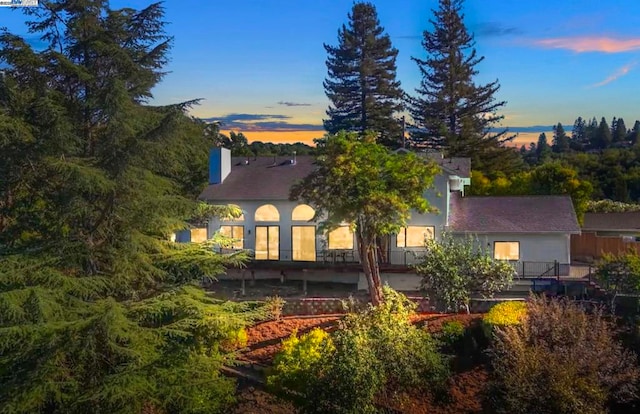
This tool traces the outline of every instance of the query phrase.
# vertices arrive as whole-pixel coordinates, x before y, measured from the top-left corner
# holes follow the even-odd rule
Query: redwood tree
[[[434,162],[424,160],[413,153],[399,154],[390,152],[383,146],[375,142],[374,134],[359,135],[355,133],[340,132],[336,135],[328,135],[316,162],[317,168],[301,182],[292,187],[290,196],[291,200],[301,200],[315,207],[319,217],[326,217],[322,227],[329,230],[345,222],[351,224],[355,231],[360,257],[368,283],[372,302],[375,306],[383,300],[382,296],[376,240],[379,236],[395,233],[406,224],[412,209],[423,214],[431,209],[424,195],[425,190],[432,186],[433,179],[440,169]]]

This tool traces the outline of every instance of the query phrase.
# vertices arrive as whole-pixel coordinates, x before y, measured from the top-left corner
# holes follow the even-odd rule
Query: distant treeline
[[[228,136],[221,133],[217,133],[217,144],[232,151],[232,156],[253,156],[294,155],[315,155],[315,147],[302,143],[275,143],[256,141],[249,144],[246,136],[242,133],[236,133],[232,131]]]

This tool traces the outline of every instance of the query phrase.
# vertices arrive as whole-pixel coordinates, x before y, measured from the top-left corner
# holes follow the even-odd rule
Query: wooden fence
[[[596,233],[583,233],[579,235],[571,235],[571,255],[572,259],[589,258],[597,259],[602,257],[604,253],[617,254],[626,252],[634,248],[636,252],[640,253],[640,243],[630,241],[626,241],[620,236],[597,236]]]

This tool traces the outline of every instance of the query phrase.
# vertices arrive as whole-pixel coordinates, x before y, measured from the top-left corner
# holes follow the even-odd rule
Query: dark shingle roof
[[[633,231],[640,230],[640,212],[613,212],[609,213],[585,213],[584,219],[583,230],[606,231]]]
[[[502,196],[480,197],[462,197],[457,193],[451,193],[451,208],[449,220],[449,231],[456,232],[481,233],[579,233],[580,229],[570,196]]]
[[[462,178],[470,178],[471,172],[471,162],[470,158],[462,158],[458,157],[448,158],[443,158],[442,153],[420,153],[419,151],[418,155],[424,158],[431,159],[435,161],[441,167],[451,174],[455,174]]]
[[[208,185],[200,195],[199,199],[209,201],[263,200],[288,200],[290,188],[293,184],[307,176],[314,168],[314,158],[310,156],[297,156],[295,166],[290,163],[291,157],[278,156],[274,166],[274,157],[232,157],[231,162],[231,171],[222,184]],[[244,162],[248,159],[249,163],[245,165]]]

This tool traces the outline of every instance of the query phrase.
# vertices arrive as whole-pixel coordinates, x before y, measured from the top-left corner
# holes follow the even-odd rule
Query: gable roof
[[[451,193],[451,206],[448,231],[458,233],[581,233],[570,196],[498,196],[476,197],[462,197],[457,193]]]
[[[232,157],[230,173],[221,184],[209,184],[199,196],[199,200],[212,201],[267,200],[288,200],[291,186],[308,175],[314,168],[314,158],[310,156],[297,156],[295,165],[291,163],[291,157],[280,156],[276,157]],[[248,160],[248,164],[244,163]]]
[[[444,158],[442,152],[415,152],[415,154],[424,159],[432,160],[449,174],[456,175],[462,178],[470,178],[471,174],[471,159],[458,157],[448,158]],[[411,150],[401,148],[395,151],[396,153],[405,152],[411,152]]]
[[[583,230],[604,231],[640,231],[640,212],[612,212],[610,213],[585,213],[584,219]]]

